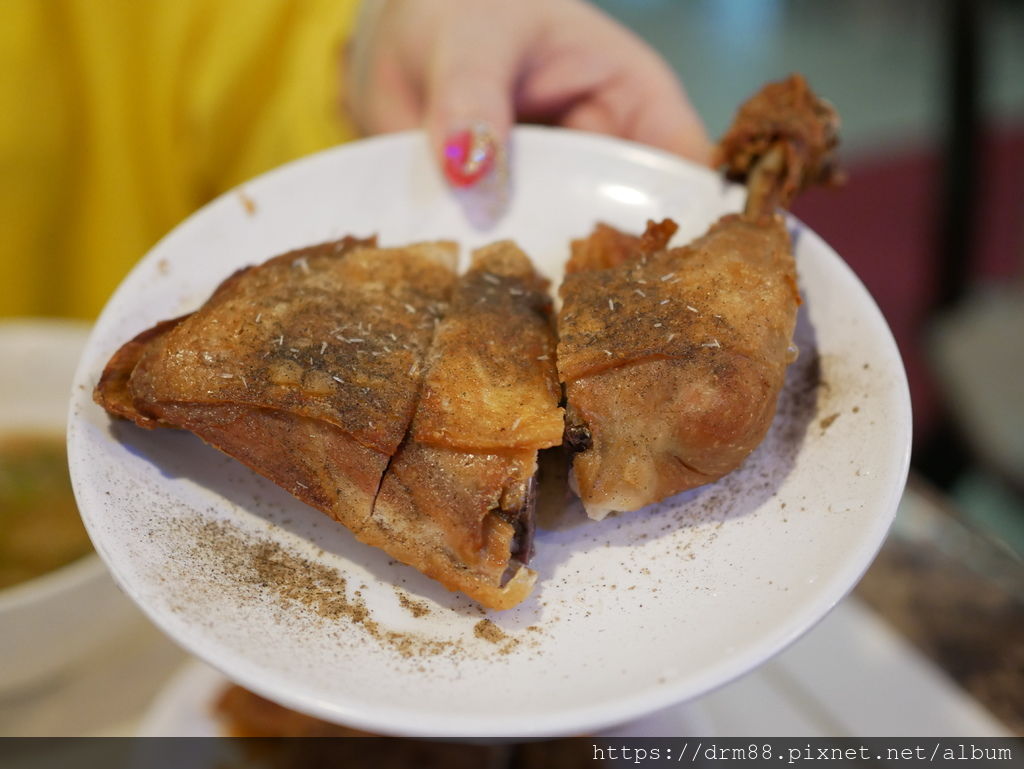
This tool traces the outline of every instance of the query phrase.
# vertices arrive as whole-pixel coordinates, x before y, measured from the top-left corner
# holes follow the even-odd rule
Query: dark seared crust
[[[202,309],[147,346],[132,375],[130,385],[140,411],[149,411],[154,403],[227,404],[272,409],[331,423],[368,448],[392,455],[403,438],[414,410],[424,357],[454,278],[447,263],[454,259],[454,246],[427,244],[406,249],[371,249],[352,239],[295,251],[267,262],[215,294]]]
[[[576,423],[567,418],[563,441],[566,446],[573,452],[586,451],[592,447],[592,437],[588,428],[583,423]]]
[[[718,145],[713,165],[724,166],[726,175],[732,180],[745,181],[763,157],[774,147],[781,146],[784,151],[786,172],[777,196],[778,205],[787,209],[795,194],[813,183],[831,184],[842,180],[834,152],[838,142],[839,118],[833,107],[816,96],[802,75],[794,74],[785,80],[767,85],[741,106],[730,128]]]
[[[649,358],[691,359],[705,355],[708,350],[726,349],[764,362],[786,354],[799,297],[787,233],[781,218],[762,226],[741,221],[732,215],[717,222],[706,235],[686,246],[644,255],[610,269],[586,271],[568,275],[560,288],[563,304],[559,319],[558,369],[561,381],[568,382],[625,364]]]
[[[536,520],[538,473],[534,472],[527,481],[524,489],[523,484],[511,488],[503,497],[500,508],[491,512],[513,526],[514,532],[510,547],[511,563],[514,569],[520,564],[527,565],[534,555],[534,539],[536,528]],[[506,571],[506,577],[513,576]]]

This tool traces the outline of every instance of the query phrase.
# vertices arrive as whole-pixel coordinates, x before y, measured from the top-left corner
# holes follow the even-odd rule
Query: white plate
[[[817,621],[856,583],[884,539],[905,481],[909,456],[910,407],[903,367],[889,330],[867,292],[842,260],[813,233],[793,223],[801,283],[806,299],[797,331],[802,357],[792,368],[773,431],[742,469],[722,481],[635,513],[590,523],[575,505],[537,539],[539,582],[533,596],[517,609],[487,615],[509,639],[495,644],[474,633],[483,615],[473,604],[357,542],[345,529],[188,435],[111,422],[89,395],[109,355],[128,338],[159,320],[194,309],[230,271],[285,250],[347,234],[378,234],[386,245],[447,236],[467,247],[513,236],[556,281],[572,238],[587,233],[597,219],[638,231],[648,217],[673,216],[681,225],[677,243],[701,233],[716,216],[739,207],[744,194],[711,173],[672,156],[608,138],[551,129],[521,128],[515,132],[512,167],[514,188],[507,214],[490,229],[475,228],[437,175],[420,134],[386,136],[317,154],[265,175],[203,208],[155,247],[118,289],[96,326],[78,371],[69,428],[71,467],[80,506],[98,550],[128,594],[173,638],[236,682],[295,709],[377,732],[442,736],[573,734],[617,724],[706,692],[774,655]],[[320,595],[334,619],[284,596],[279,582],[261,584],[252,568],[259,544],[267,540],[337,572],[336,593]],[[417,618],[407,608],[410,597],[430,610]],[[814,385],[815,360],[826,385]],[[361,623],[352,605],[366,606]]]

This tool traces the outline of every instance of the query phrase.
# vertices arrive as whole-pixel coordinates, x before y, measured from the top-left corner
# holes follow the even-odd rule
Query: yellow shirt
[[[355,0],[3,0],[0,19],[0,315],[62,315],[93,318],[128,270],[167,231],[210,198],[246,179],[290,159],[354,137],[340,107],[340,50],[354,23]]]

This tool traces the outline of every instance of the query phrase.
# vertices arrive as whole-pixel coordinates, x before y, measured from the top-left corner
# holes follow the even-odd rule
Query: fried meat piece
[[[554,361],[555,343],[547,285],[521,251],[508,241],[476,251],[470,271],[456,284],[453,243],[433,243],[381,250],[366,242],[348,239],[286,254],[231,276],[194,314],[159,324],[124,345],[110,360],[94,398],[111,413],[148,428],[173,427],[187,429],[351,529],[359,539],[492,608],[513,606],[529,593],[536,575],[525,566],[531,554],[537,450],[561,443],[563,415]]]
[[[839,140],[839,118],[834,108],[815,94],[801,75],[795,73],[785,80],[768,84],[741,106],[730,127],[717,146],[713,166],[723,168],[728,179],[748,183],[747,216],[772,216],[777,208],[788,208],[797,194],[803,189],[814,184],[835,185],[844,178],[834,154]],[[774,155],[766,166],[764,159]]]
[[[768,432],[789,361],[799,298],[795,266],[785,222],[775,208],[805,184],[834,175],[835,112],[815,99],[800,76],[769,86],[742,108],[719,153],[720,157],[748,179],[748,204],[743,214],[724,216],[703,236],[683,247],[664,248],[666,223],[650,223],[645,238],[636,240],[633,252],[623,259],[622,240],[599,230],[574,248],[573,267],[560,288],[563,306],[559,315],[558,370],[567,394],[567,441],[574,450],[573,483],[590,517],[600,519],[612,511],[633,510],[719,478],[738,467]],[[611,244],[609,256],[601,255],[602,244]]]
[[[774,402],[783,380],[799,299],[785,225],[757,226],[733,216],[721,220],[704,236],[688,246],[650,253],[612,269],[575,273],[563,282],[558,366],[567,394],[567,437],[578,444],[585,433],[588,446],[574,455],[575,488],[591,517],[600,518],[614,510],[632,510],[718,478],[735,468],[763,437],[774,413]]]
[[[113,356],[96,389],[95,399],[110,412],[146,427],[166,426],[189,430],[356,532],[368,519],[385,469],[403,439],[415,410],[425,359],[454,281],[455,244],[430,242],[399,249],[371,249],[369,242],[347,239],[288,253],[230,277],[197,312],[182,319],[161,324],[126,344]]]
[[[605,223],[598,223],[588,237],[573,240],[571,246],[571,256],[565,267],[566,274],[589,270],[604,269],[614,267],[642,254],[665,249],[677,229],[677,225],[672,220],[666,219],[659,223],[650,222],[642,237],[623,232]]]
[[[448,312],[438,327],[419,404],[408,439],[391,462],[378,495],[371,520],[358,536],[371,544],[391,542],[388,552],[454,590],[459,590],[490,608],[507,608],[520,602],[530,591],[537,575],[526,567],[532,548],[534,489],[538,450],[561,444],[564,423],[554,359],[555,344],[546,281],[537,275],[525,254],[507,241],[475,251],[472,266],[456,286]]]

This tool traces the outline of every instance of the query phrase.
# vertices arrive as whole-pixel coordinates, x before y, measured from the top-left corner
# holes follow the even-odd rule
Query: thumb
[[[426,90],[425,120],[431,146],[449,183],[458,187],[474,186],[487,176],[505,174],[505,147],[515,117],[513,100],[519,60],[512,36],[496,37],[494,28],[474,31],[475,25],[470,21],[459,25],[439,41],[435,50]]]

